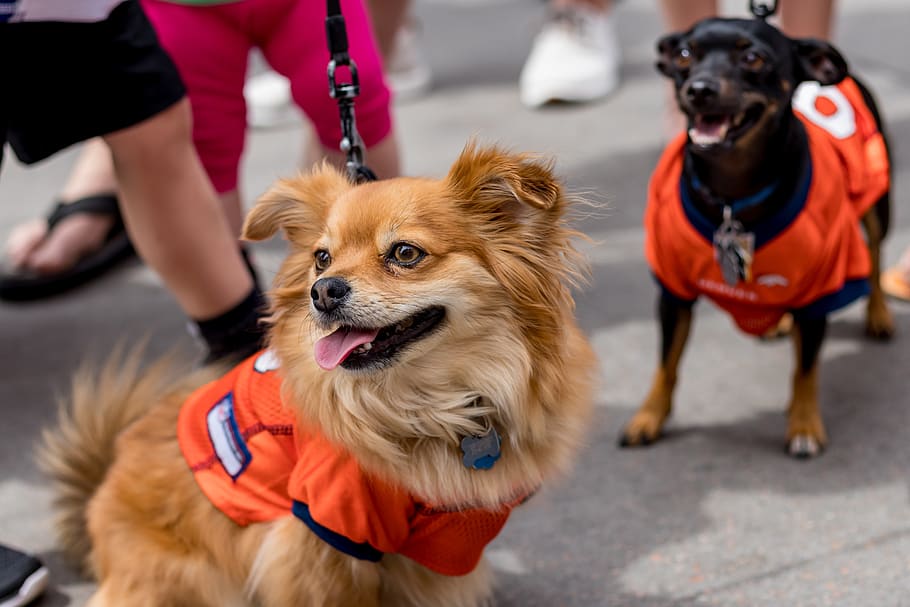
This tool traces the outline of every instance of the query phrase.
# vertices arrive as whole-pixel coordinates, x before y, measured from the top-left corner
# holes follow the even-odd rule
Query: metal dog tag
[[[733,219],[731,207],[724,207],[724,221],[714,233],[713,240],[715,252],[715,257],[720,266],[722,275],[726,285],[735,286],[741,280],[748,282],[751,281],[752,275],[751,269],[754,253],[754,234],[745,232],[741,223]]]
[[[478,470],[489,470],[501,456],[501,440],[496,430],[492,426],[482,435],[473,435],[462,438],[460,446],[463,456],[463,464],[468,468]]]

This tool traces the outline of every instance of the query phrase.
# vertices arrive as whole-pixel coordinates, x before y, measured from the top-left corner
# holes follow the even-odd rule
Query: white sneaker
[[[522,103],[529,107],[535,108],[553,101],[580,102],[590,101],[604,97],[614,90],[619,83],[621,55],[614,24],[609,12],[598,11],[582,7],[555,12],[536,37],[520,76],[520,95]]]
[[[299,119],[299,112],[292,99],[290,83],[288,79],[283,76],[272,71],[266,71],[248,79],[244,87],[244,95],[247,106],[247,124],[253,128],[266,128],[290,124]]]
[[[432,78],[429,67],[417,42],[417,35],[412,24],[404,24],[396,33],[394,47],[385,70],[385,75],[388,85],[394,93],[396,101],[407,101],[420,96],[430,88]]]

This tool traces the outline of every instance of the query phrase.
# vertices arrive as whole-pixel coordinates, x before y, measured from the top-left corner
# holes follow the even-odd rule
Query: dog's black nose
[[[330,277],[317,280],[311,288],[311,296],[315,308],[321,312],[331,312],[344,303],[350,293],[351,289],[350,285],[343,279],[336,277]]]
[[[715,102],[719,95],[720,91],[720,85],[716,80],[701,78],[688,83],[684,92],[687,100],[694,108],[700,108]]]

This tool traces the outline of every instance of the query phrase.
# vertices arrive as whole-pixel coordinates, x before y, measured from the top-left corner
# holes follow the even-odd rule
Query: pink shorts
[[[187,87],[194,118],[193,136],[198,153],[217,191],[223,193],[237,189],[239,165],[244,145],[246,126],[246,107],[243,94],[249,53],[252,47],[258,47],[271,67],[290,79],[293,99],[311,121],[322,145],[337,150],[341,136],[337,102],[329,97],[326,70],[329,59],[325,30],[326,3],[321,0],[247,0],[207,6],[189,6],[161,0],[142,0],[142,6],[156,30],[163,46],[172,57]],[[358,130],[368,148],[385,139],[391,130],[390,94],[383,78],[381,63],[366,11],[360,0],[341,0],[347,30],[351,56],[358,68],[361,89],[355,103]]]

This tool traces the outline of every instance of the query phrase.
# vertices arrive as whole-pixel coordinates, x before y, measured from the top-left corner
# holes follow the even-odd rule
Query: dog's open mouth
[[[696,113],[690,118],[689,137],[693,144],[702,148],[710,148],[726,142],[733,142],[753,127],[761,118],[764,113],[766,106],[760,103],[750,105],[746,110],[736,114],[720,113]]]
[[[325,370],[330,370],[339,366],[351,370],[382,366],[393,360],[395,356],[409,345],[426,337],[439,327],[446,315],[443,307],[435,306],[423,310],[395,324],[379,328],[369,328],[342,326],[330,334],[318,340],[315,345],[315,358],[320,367]]]

